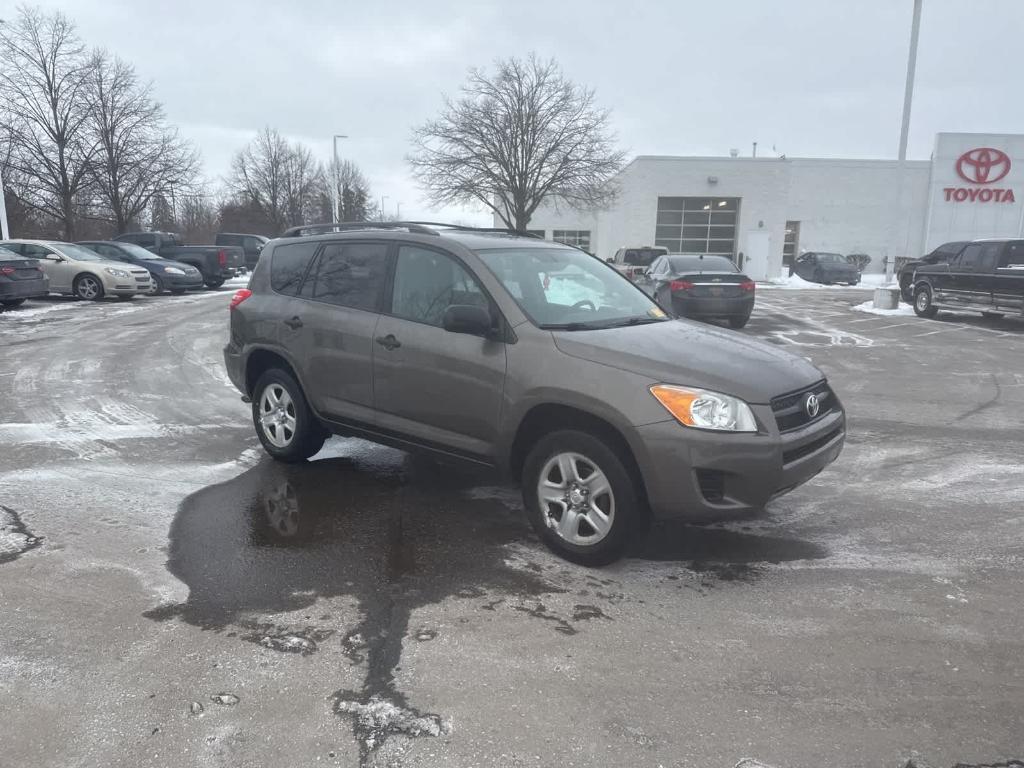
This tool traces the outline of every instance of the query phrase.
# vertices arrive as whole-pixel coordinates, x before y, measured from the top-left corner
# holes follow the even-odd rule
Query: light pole
[[[901,162],[905,160],[908,140],[910,118],[915,75],[919,31],[922,6],[922,0],[914,0],[912,27],[908,60],[902,120],[898,158]]]
[[[338,189],[340,178],[337,145],[338,138],[345,139],[349,137],[345,135],[336,134],[332,136],[333,144],[332,188],[332,223],[338,223],[339,213],[339,194]]]
[[[382,194],[381,199],[380,219],[382,222],[385,220],[384,215],[384,208],[385,200],[388,199],[388,196]]]
[[[6,205],[3,187],[2,172],[0,172],[0,239],[7,240],[10,236],[8,225],[6,210]]]
[[[396,203],[396,219],[401,220],[400,210],[402,202],[400,201]]]

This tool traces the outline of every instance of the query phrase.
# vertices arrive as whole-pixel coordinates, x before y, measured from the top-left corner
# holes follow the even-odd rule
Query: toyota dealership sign
[[[1015,203],[1013,188],[995,187],[989,186],[1002,180],[1009,174],[1012,164],[1010,157],[1002,150],[990,147],[977,147],[962,153],[955,162],[955,170],[960,179],[971,186],[949,186],[943,188],[945,200],[960,203],[964,202],[997,203]]]

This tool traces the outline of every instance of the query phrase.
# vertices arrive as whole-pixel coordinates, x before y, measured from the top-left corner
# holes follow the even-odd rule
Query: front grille
[[[777,425],[780,432],[787,432],[802,428],[823,418],[834,411],[838,404],[834,394],[824,380],[812,386],[799,391],[779,396],[771,401],[771,407],[776,419]],[[819,400],[819,412],[814,418],[809,415],[806,408],[806,402],[809,394],[814,394]]]
[[[836,438],[841,432],[841,428],[837,428],[822,437],[814,440],[797,448],[783,452],[783,464],[786,465],[812,454],[820,449]]]
[[[148,283],[149,281],[149,276],[145,277],[137,276],[135,280],[139,283]]]

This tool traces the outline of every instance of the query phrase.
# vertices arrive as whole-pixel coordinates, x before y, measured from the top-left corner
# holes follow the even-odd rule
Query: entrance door
[[[757,230],[749,230],[746,234],[746,248],[742,271],[754,280],[765,280],[768,276],[768,263],[770,255],[771,238],[769,231],[759,229]]]

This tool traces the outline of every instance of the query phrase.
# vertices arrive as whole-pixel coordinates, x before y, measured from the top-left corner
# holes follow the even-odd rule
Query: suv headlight
[[[185,271],[181,269],[174,267],[164,267],[164,273],[167,274],[185,276]]]
[[[131,273],[127,271],[119,269],[113,268],[105,268],[105,272],[110,275],[115,277],[122,278],[126,278],[131,277]]]
[[[650,388],[651,393],[682,425],[695,428],[720,431],[745,432],[757,432],[757,424],[749,405],[740,399],[724,394],[706,390],[672,385],[655,385]]]

